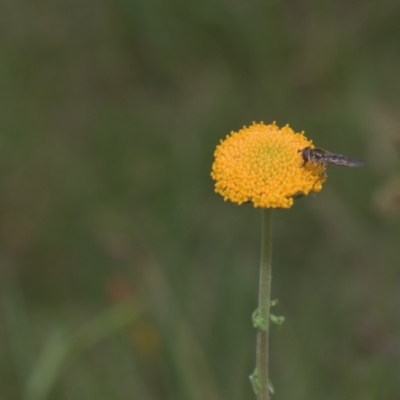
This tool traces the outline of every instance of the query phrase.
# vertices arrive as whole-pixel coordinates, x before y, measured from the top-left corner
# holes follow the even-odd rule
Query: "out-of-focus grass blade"
[[[31,368],[33,361],[32,329],[19,275],[17,269],[12,265],[1,266],[0,271],[0,305],[4,314],[4,328],[8,331],[9,342],[12,358],[13,365],[21,385],[25,382]]]
[[[59,328],[53,332],[46,346],[33,369],[27,383],[24,400],[44,400],[47,398],[65,367],[85,351],[93,347],[103,340],[108,338],[118,331],[124,328],[136,320],[139,314],[137,306],[130,302],[129,302],[112,307],[83,325],[76,333],[68,333],[65,329]]]

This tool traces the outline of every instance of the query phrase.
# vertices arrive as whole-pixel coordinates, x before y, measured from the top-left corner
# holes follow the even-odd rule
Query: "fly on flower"
[[[325,165],[329,164],[334,165],[348,167],[360,167],[364,165],[364,162],[361,161],[354,158],[334,153],[318,148],[305,147],[301,152],[304,162],[303,166],[308,162],[310,162]]]

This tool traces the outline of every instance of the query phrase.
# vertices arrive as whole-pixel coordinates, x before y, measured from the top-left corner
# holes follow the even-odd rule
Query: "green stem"
[[[269,323],[270,303],[271,281],[271,266],[272,244],[272,209],[264,209],[262,212],[262,230],[261,257],[258,308],[258,317],[266,324],[264,329],[258,328],[256,356],[257,372],[260,388],[258,395],[258,400],[270,400],[268,385],[268,353]]]

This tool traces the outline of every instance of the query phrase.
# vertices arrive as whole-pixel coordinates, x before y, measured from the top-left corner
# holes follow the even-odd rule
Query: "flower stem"
[[[259,288],[258,310],[257,315],[263,322],[263,328],[258,327],[256,354],[256,361],[257,375],[259,383],[259,391],[257,395],[257,400],[269,400],[268,369],[268,353],[269,348],[268,344],[269,332],[270,304],[271,280],[271,266],[272,244],[272,209],[262,209],[262,229],[261,258]]]

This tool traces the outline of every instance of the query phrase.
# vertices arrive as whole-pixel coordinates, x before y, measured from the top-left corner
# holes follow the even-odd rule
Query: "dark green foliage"
[[[300,199],[291,210],[275,212],[272,297],[281,301],[272,312],[287,318],[281,327],[272,326],[271,372],[277,400],[339,399],[396,399],[400,397],[399,281],[400,273],[399,189],[380,197],[381,190],[399,171],[400,127],[400,3],[384,0],[379,2],[211,1],[187,2],[180,0],[53,1],[5,0],[0,4],[0,342],[0,399],[45,400],[26,389],[41,370],[53,373],[52,363],[87,323],[130,297],[141,314],[135,323],[93,340],[53,378],[48,399],[235,400],[253,398],[248,378],[255,366],[255,334],[250,317],[256,306],[261,212],[248,205],[237,207],[214,195],[210,172],[215,147],[223,136],[255,121],[289,123],[297,131],[304,130],[317,146],[364,160],[367,166],[356,170],[330,167],[328,180],[319,196]],[[46,349],[55,359],[46,359]]]

